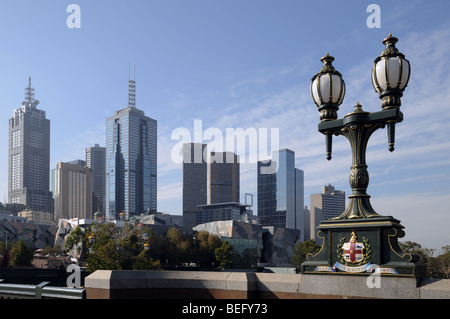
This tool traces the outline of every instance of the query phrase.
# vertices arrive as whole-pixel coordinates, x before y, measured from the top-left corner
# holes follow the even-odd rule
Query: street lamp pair
[[[377,129],[387,127],[389,151],[393,152],[395,143],[395,124],[403,121],[403,115],[400,110],[401,98],[410,78],[410,63],[396,47],[398,39],[390,34],[383,42],[385,48],[380,55],[375,59],[371,76],[373,87],[380,97],[382,110],[378,112],[366,112],[358,102],[352,112],[339,119],[337,113],[345,97],[346,87],[341,73],[336,70],[332,64],[334,58],[327,53],[321,60],[323,65],[319,72],[312,78],[310,92],[320,114],[319,132],[325,135],[326,155],[329,161],[332,157],[332,136],[344,135],[350,143],[352,152],[352,165],[350,169],[349,182],[352,190],[347,207],[341,215],[332,219],[323,220],[317,228],[317,235],[322,241],[322,247],[316,255],[308,254],[307,261],[302,264],[302,272],[318,274],[325,273],[356,274],[378,272],[382,274],[419,277],[423,276],[423,267],[417,263],[418,259],[416,255],[403,253],[398,245],[398,239],[404,236],[403,227],[398,220],[390,216],[382,216],[375,212],[370,203],[370,196],[366,192],[369,182],[369,176],[365,159],[368,140]]]
[[[372,83],[375,90],[379,95],[382,100],[381,105],[384,110],[394,108],[400,108],[402,95],[409,81],[410,73],[410,64],[403,54],[399,52],[395,45],[398,39],[390,34],[388,38],[384,39],[385,48],[380,56],[376,58],[372,71]],[[334,58],[327,53],[321,60],[324,64],[320,71],[312,78],[311,89],[311,94],[315,103],[319,109],[320,115],[320,120],[323,122],[337,119],[337,112],[344,99],[346,87],[341,74],[332,65]],[[327,159],[331,160],[331,138],[332,134],[326,132],[327,140]],[[389,138],[388,144],[390,152],[394,151],[395,137],[393,133]],[[390,132],[394,133],[395,122],[387,121],[388,126],[392,127]]]
[[[332,135],[344,135],[349,141],[352,149],[353,161],[349,180],[353,192],[350,198],[352,209],[348,209],[342,217],[351,218],[370,217],[379,216],[372,209],[368,200],[370,196],[366,194],[369,180],[365,158],[367,143],[372,133],[379,128],[387,126],[389,151],[393,152],[395,141],[395,124],[403,121],[403,115],[400,111],[401,98],[409,80],[410,74],[410,64],[403,54],[399,52],[395,45],[398,39],[390,34],[388,38],[384,39],[385,48],[380,56],[376,58],[372,70],[372,83],[381,100],[382,111],[374,113],[364,112],[358,101],[353,112],[348,114],[343,119],[337,120],[337,112],[345,97],[346,86],[341,74],[332,65],[334,58],[327,53],[321,60],[323,65],[320,71],[312,78],[311,87],[311,95],[320,113],[319,131],[326,136],[326,154],[329,161],[332,157]]]

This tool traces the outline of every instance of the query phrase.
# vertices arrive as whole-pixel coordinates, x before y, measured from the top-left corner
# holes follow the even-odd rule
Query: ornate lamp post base
[[[306,261],[301,266],[302,273],[317,274],[367,275],[378,273],[382,275],[414,277],[420,279],[424,277],[424,266],[418,263],[418,256],[413,254],[404,254],[398,246],[398,238],[402,238],[405,234],[399,220],[389,216],[380,216],[367,219],[324,220],[318,228],[318,237],[322,239],[322,247],[316,255],[309,254]]]

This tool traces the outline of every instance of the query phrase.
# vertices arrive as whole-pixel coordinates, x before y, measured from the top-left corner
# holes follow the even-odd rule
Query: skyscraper
[[[207,205],[207,163],[204,158],[204,154],[206,154],[206,144],[196,143],[185,143],[183,146],[183,218],[184,226],[188,227],[192,227],[196,225],[196,220],[198,208],[198,205]]]
[[[340,190],[335,190],[335,187],[329,184],[328,186],[322,186],[322,193],[318,194],[310,194],[310,224],[309,226],[311,229],[310,237],[318,242],[317,233],[315,230],[322,220],[329,219],[336,217],[343,213],[345,209],[345,192]]]
[[[157,121],[146,116],[143,111],[135,107],[135,80],[129,80],[128,107],[115,112],[113,116],[108,117],[106,121],[106,192],[105,196],[106,204],[106,213],[108,220],[117,219],[123,212],[125,219],[146,212],[157,212]]]
[[[28,86],[25,90],[25,100],[20,108],[14,110],[13,117],[9,119],[9,156],[8,160],[9,164],[8,177],[8,203],[15,203],[24,204],[29,210],[53,213],[53,201],[52,194],[49,190],[50,166],[50,122],[46,117],[46,112],[37,108],[39,101],[34,98],[34,88],[31,87],[31,78],[30,76]]]
[[[95,146],[86,148],[86,165],[91,169],[92,173],[92,210],[94,213],[97,212],[105,213],[104,207],[105,195],[105,190],[106,152],[106,148],[102,147],[98,144],[95,144]]]
[[[209,199],[210,204],[233,202],[240,203],[240,171],[239,156],[231,152],[211,152],[210,157],[210,167],[209,171],[210,175],[209,193],[210,201]]]
[[[82,218],[92,218],[92,190],[91,186],[92,180],[92,172],[88,167],[75,164],[59,162],[55,171],[55,220],[61,219]]]
[[[295,154],[292,150],[286,149],[272,152],[272,160],[266,161],[259,161],[257,165],[258,201],[258,216],[263,226],[278,226],[298,231],[301,240],[303,240],[304,234],[304,174],[302,170],[295,168]],[[263,169],[269,167],[277,167],[277,171],[271,174],[265,173]]]

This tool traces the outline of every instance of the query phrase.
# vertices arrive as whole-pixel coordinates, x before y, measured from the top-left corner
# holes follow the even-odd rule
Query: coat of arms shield
[[[347,263],[351,264],[355,264],[359,263],[363,261],[366,255],[366,251],[365,253],[366,248],[364,243],[362,242],[358,242],[357,239],[355,232],[352,232],[349,242],[346,242],[342,243],[341,250],[342,248],[342,253],[341,258],[343,258]]]

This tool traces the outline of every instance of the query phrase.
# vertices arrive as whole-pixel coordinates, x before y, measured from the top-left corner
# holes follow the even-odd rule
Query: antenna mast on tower
[[[135,64],[134,67],[134,77],[132,81],[130,78],[130,63],[129,66],[129,72],[128,91],[128,107],[136,107],[136,91],[135,72]]]
[[[31,87],[31,76],[29,76],[29,83],[28,87],[25,88],[25,101],[21,104],[23,105],[27,104],[32,107],[36,107],[39,103],[39,101],[35,99],[35,92],[34,88]]]
[[[31,87],[31,76],[29,76],[29,86],[25,88],[25,102],[29,103],[31,104],[34,100],[34,95],[35,93],[34,88]]]

